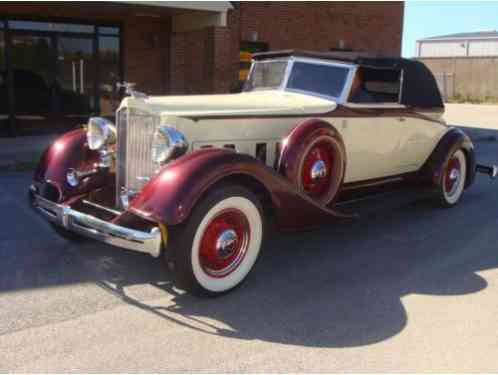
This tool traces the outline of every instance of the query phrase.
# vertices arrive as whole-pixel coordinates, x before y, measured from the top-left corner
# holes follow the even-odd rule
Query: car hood
[[[290,92],[273,90],[275,91],[261,91],[233,94],[205,95],[167,96],[152,96],[145,99],[127,98],[123,101],[122,106],[135,106],[164,115],[172,115],[180,117],[215,116],[274,115],[323,114],[334,110],[337,104],[333,101],[313,96]]]

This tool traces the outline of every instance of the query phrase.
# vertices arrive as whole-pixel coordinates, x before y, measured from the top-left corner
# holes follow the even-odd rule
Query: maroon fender
[[[285,176],[291,180],[298,174],[298,161],[300,156],[309,145],[312,140],[319,136],[326,135],[330,136],[338,140],[342,148],[344,159],[344,169],[345,171],[346,159],[346,154],[343,139],[337,130],[330,124],[325,121],[318,119],[311,119],[303,122],[294,128],[285,140],[283,145],[278,168],[279,173]]]
[[[471,186],[474,181],[476,172],[476,165],[474,147],[469,137],[464,132],[457,128],[453,128],[446,133],[439,142],[419,172],[419,179],[422,183],[433,187],[441,185],[441,177],[444,173],[444,169],[449,157],[458,149],[463,149],[465,153],[467,161],[467,175],[465,184],[465,188]]]
[[[217,183],[224,181],[245,181],[249,178],[264,188],[271,198],[275,212],[278,226],[286,228],[295,228],[315,226],[328,220],[350,218],[350,216],[344,215],[318,205],[309,198],[297,191],[290,182],[270,168],[251,156],[237,153],[228,149],[203,149],[184,156],[172,162],[166,166],[147,184],[130,204],[130,211],[144,218],[170,225],[180,224],[186,220],[195,205],[206,191]]]
[[[73,168],[81,170],[90,170],[98,160],[98,152],[89,150],[86,144],[86,134],[84,129],[80,128],[69,132],[61,136],[48,147],[43,154],[37,167],[34,173],[34,181],[40,183],[44,183],[48,182],[56,187],[59,193],[59,201],[64,201],[71,197],[83,194],[109,183],[112,183],[113,179],[110,174],[98,174],[84,180],[80,185],[75,188],[69,185],[66,180],[66,176],[68,169]]]

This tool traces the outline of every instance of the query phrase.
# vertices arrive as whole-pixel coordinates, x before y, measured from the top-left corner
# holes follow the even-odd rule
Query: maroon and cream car
[[[120,104],[114,123],[102,118],[91,118],[85,126],[63,135],[46,150],[35,173],[30,195],[33,206],[50,221],[57,232],[68,238],[88,237],[119,247],[162,257],[175,274],[176,285],[191,292],[214,295],[231,290],[245,279],[259,256],[268,222],[281,229],[305,228],[355,218],[337,209],[336,204],[363,194],[405,186],[431,192],[441,206],[450,207],[458,203],[465,189],[472,185],[477,170],[495,176],[497,168],[476,165],[472,142],[461,130],[447,126],[442,118],[444,106],[433,76],[421,62],[397,58],[377,58],[352,54],[281,51],[256,55],[242,93],[222,95],[149,97],[128,87],[129,95]]]

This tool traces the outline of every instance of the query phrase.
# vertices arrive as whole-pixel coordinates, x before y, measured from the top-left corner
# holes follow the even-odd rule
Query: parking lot
[[[359,213],[362,218],[353,224],[339,224],[312,232],[276,234],[269,238],[262,257],[245,284],[233,293],[216,299],[200,299],[186,295],[172,288],[170,276],[159,260],[92,242],[74,244],[57,237],[46,223],[28,208],[25,192],[30,181],[30,173],[0,173],[0,371],[86,372],[101,371],[151,372],[192,370],[219,371],[495,371],[498,367],[498,318],[498,181],[492,182],[486,176],[478,176],[476,184],[466,192],[460,205],[449,210],[438,209],[426,198],[413,195],[394,195],[380,199],[359,202],[348,208]],[[477,143],[477,157],[480,162],[498,163],[498,142]]]

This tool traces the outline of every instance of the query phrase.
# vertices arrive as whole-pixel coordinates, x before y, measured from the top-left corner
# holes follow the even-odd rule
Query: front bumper
[[[153,227],[149,232],[145,232],[120,226],[100,219],[91,215],[77,211],[64,204],[58,204],[44,198],[37,194],[33,194],[32,199],[33,207],[49,221],[70,231],[117,247],[149,254],[155,257],[160,256],[162,245],[162,239],[161,232],[159,227]]]

